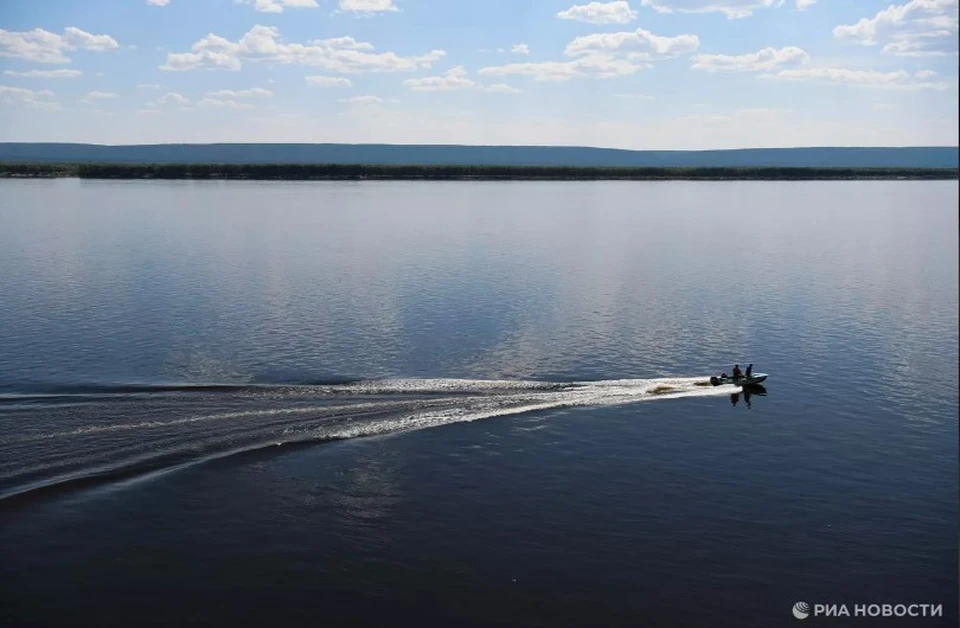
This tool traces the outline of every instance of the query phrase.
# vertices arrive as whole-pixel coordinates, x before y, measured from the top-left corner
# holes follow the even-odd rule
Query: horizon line
[[[417,144],[362,142],[355,143],[343,142],[177,142],[125,143],[113,144],[88,142],[20,141],[0,141],[0,146],[9,145],[54,145],[116,147],[183,146],[365,146],[417,148],[440,147],[473,148],[519,148],[576,149],[599,150],[625,152],[654,152],[679,153],[767,150],[841,150],[852,149],[865,150],[914,149],[949,149],[960,150],[960,145],[888,145],[878,146],[856,145],[824,145],[796,146],[717,148],[677,149],[641,148],[627,148],[566,144],[489,144],[431,143]]]

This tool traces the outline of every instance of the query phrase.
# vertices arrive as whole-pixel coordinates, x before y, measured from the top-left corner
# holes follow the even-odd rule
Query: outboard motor
[[[710,378],[710,382],[713,386],[717,386],[721,384],[720,380],[719,378],[715,376],[711,376]]]

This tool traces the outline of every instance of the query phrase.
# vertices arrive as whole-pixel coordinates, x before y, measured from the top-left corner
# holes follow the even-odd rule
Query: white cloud
[[[142,84],[137,84],[136,88],[145,89],[162,89],[164,85],[158,84],[154,84],[140,83]]]
[[[414,79],[408,79],[403,82],[404,86],[414,91],[428,92],[461,90],[466,89],[487,91],[501,93],[520,93],[520,90],[505,84],[499,84],[487,86],[468,78],[466,69],[461,65],[448,71],[442,76],[436,76]]]
[[[225,100],[213,98],[204,98],[197,103],[199,107],[204,107],[227,108],[241,110],[255,109],[255,106],[247,103],[241,103],[234,100]]]
[[[633,21],[637,18],[637,14],[625,0],[609,2],[593,2],[583,5],[575,5],[556,14],[559,19],[570,20],[594,24],[625,24]]]
[[[207,96],[218,98],[234,98],[257,97],[264,97],[269,98],[274,95],[272,91],[262,88],[257,87],[241,90],[233,90],[225,89],[207,93]]]
[[[145,115],[146,114],[160,114],[164,112],[158,109],[152,108],[144,108],[136,111],[137,114]]]
[[[329,87],[342,88],[347,88],[352,87],[353,83],[348,78],[342,77],[335,77],[316,75],[306,76],[305,79],[306,83],[313,86],[331,88]]]
[[[338,114],[339,117],[367,121],[380,120],[393,115],[401,109],[388,105],[400,103],[399,99],[391,98],[384,98],[373,95],[362,95],[349,98],[340,99],[336,102],[346,105]]]
[[[337,101],[344,104],[357,105],[377,105],[382,104],[386,101],[380,97],[372,95],[361,95],[348,98],[340,99]]]
[[[60,103],[51,101],[37,101],[28,103],[27,106],[31,108],[49,111],[56,111],[61,109]]]
[[[231,71],[239,71],[242,67],[241,59],[222,52],[215,52],[207,50],[203,50],[193,53],[169,53],[165,64],[158,68],[165,71],[184,71],[202,68],[209,70],[219,69]]]
[[[526,55],[530,54],[530,50],[528,44],[517,44],[510,47],[510,52],[516,54],[522,54]]]
[[[15,57],[42,63],[68,63],[71,61],[62,54],[67,46],[63,38],[59,35],[40,29],[27,32],[12,32],[0,29],[0,56]]]
[[[120,47],[117,41],[108,35],[94,35],[71,26],[65,29],[62,36],[39,28],[24,32],[16,32],[0,29],[0,56],[18,58],[34,62],[55,64],[72,62],[64,53],[68,51],[83,50],[100,52]]]
[[[339,6],[342,11],[369,15],[378,13],[395,12],[400,11],[394,4],[393,0],[340,0]]]
[[[489,85],[482,89],[486,91],[494,93],[515,94],[523,93],[521,92],[523,91],[519,89],[504,83],[498,83]]]
[[[817,0],[795,0],[796,7],[799,11],[803,11],[811,6],[817,2]]]
[[[532,77],[535,81],[548,82],[561,82],[576,78],[592,78],[605,79],[633,74],[649,66],[640,64],[630,59],[618,58],[612,55],[594,54],[567,61],[557,61],[530,63],[518,63],[480,68],[478,74],[485,76],[500,76],[515,75]]]
[[[79,49],[95,51],[106,51],[120,47],[117,41],[108,35],[94,35],[72,26],[65,29],[63,39],[71,49]]]
[[[473,89],[478,87],[477,83],[471,79],[467,78],[467,71],[462,65],[449,70],[444,76],[437,76],[414,79],[410,79],[403,81],[403,85],[414,91],[446,91],[462,89]]]
[[[946,82],[933,82],[923,80],[931,76],[924,70],[912,75],[904,70],[885,72],[870,70],[857,70],[841,68],[823,67],[806,68],[781,70],[777,73],[760,75],[761,78],[803,81],[821,81],[833,84],[845,84],[863,87],[907,91],[917,91],[924,90],[943,91],[950,88],[950,84]]]
[[[655,58],[668,58],[694,51],[699,47],[699,39],[696,35],[684,34],[673,37],[659,36],[643,29],[627,32],[597,33],[576,38],[565,47],[564,54],[575,59],[570,60],[527,63],[516,63],[481,68],[478,74],[486,76],[506,76],[511,75],[528,76],[540,82],[559,82],[577,78],[591,78],[604,79],[630,75],[650,67],[649,62]]]
[[[789,46],[780,49],[766,48],[754,53],[739,55],[707,54],[701,54],[694,56],[691,69],[712,72],[747,72],[772,70],[784,65],[800,64],[809,60],[809,55],[803,50],[794,46]]]
[[[615,98],[631,100],[650,101],[655,100],[655,96],[647,94],[616,94]]]
[[[170,92],[157,99],[157,103],[162,104],[189,105],[191,100],[178,93],[174,92]]]
[[[244,4],[253,5],[256,12],[271,13],[281,13],[286,8],[318,8],[319,6],[315,0],[234,0],[239,4]]]
[[[99,100],[115,99],[119,97],[118,94],[110,92],[92,91],[87,93],[83,98],[90,101]]]
[[[683,34],[673,37],[658,36],[642,28],[632,32],[597,33],[575,38],[565,49],[565,55],[571,56],[613,53],[629,49],[639,49],[646,53],[651,53],[659,56],[672,57],[688,53],[697,49],[701,43],[696,35],[688,34]]]
[[[43,99],[52,97],[54,94],[49,90],[32,90],[24,88],[6,86],[0,85],[0,104],[9,104],[22,105],[33,108],[51,110],[60,109],[59,103],[48,101]]]
[[[941,56],[958,53],[958,0],[912,0],[904,4],[891,5],[880,11],[873,18],[863,18],[854,24],[837,26],[832,30],[835,38],[850,40],[869,47],[884,42],[883,52],[899,56]]]
[[[57,70],[44,70],[16,71],[8,70],[4,71],[4,75],[30,78],[44,78],[48,79],[55,78],[73,78],[83,75],[82,71],[76,70],[61,69]]]
[[[343,73],[412,71],[421,68],[428,68],[447,53],[441,50],[434,50],[419,56],[404,57],[392,52],[376,53],[372,44],[357,41],[350,37],[343,37],[309,41],[305,44],[283,42],[276,27],[256,25],[235,43],[212,33],[192,45],[191,52],[168,54],[166,63],[159,68],[168,71],[183,71],[201,69],[239,70],[244,60],[315,66],[331,72]]]
[[[153,6],[164,7],[169,4],[170,0],[146,0],[146,4]]]
[[[681,12],[686,13],[703,13],[718,12],[723,14],[729,19],[737,19],[751,16],[755,10],[782,5],[783,0],[641,0],[641,6],[649,7],[661,13]]]

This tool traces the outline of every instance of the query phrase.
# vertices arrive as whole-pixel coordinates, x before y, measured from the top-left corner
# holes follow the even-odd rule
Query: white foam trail
[[[346,384],[328,385],[314,387],[323,392],[362,394],[407,394],[456,393],[475,393],[505,391],[521,391],[554,390],[559,388],[576,386],[576,383],[551,382],[528,380],[489,380],[442,378],[410,378],[408,379],[393,379],[371,380]]]
[[[391,379],[373,380],[352,383],[311,387],[319,392],[351,393],[356,394],[377,394],[404,393],[408,394],[512,392],[527,391],[558,391],[576,389],[631,389],[639,392],[661,386],[684,388],[706,387],[708,380],[703,377],[689,377],[687,378],[666,378],[557,382],[530,380],[497,380],[430,378]]]
[[[608,406],[664,399],[728,395],[732,386],[711,386],[705,377],[562,382],[458,379],[393,379],[337,385],[265,388],[265,395],[250,402],[279,406],[116,424],[94,424],[47,434],[33,434],[0,441],[0,445],[25,447],[18,455],[25,462],[0,473],[0,481],[12,484],[5,494],[0,490],[0,499],[37,488],[103,473],[161,464],[164,459],[176,459],[168,469],[274,445],[380,435],[567,407]],[[189,413],[189,403],[215,404],[217,399],[201,391],[183,400]],[[311,402],[334,394],[343,396],[343,403],[319,405]],[[80,447],[84,455],[63,456],[72,447]],[[150,405],[150,395],[138,398],[138,404]],[[369,395],[397,395],[392,398],[371,399]],[[306,403],[310,406],[281,407],[290,403]],[[244,397],[230,397],[229,403],[243,402]],[[48,477],[36,479],[39,473],[48,473]],[[71,443],[71,439],[87,439],[80,443]]]
[[[564,384],[545,382],[507,382],[487,380],[381,380],[369,388],[382,392],[415,391],[419,393],[439,390],[465,392],[509,390],[500,395],[462,398],[464,407],[425,411],[382,420],[367,421],[330,430],[322,428],[312,432],[316,438],[344,439],[415,430],[444,425],[574,406],[607,406],[663,399],[690,397],[714,396],[730,392],[709,385],[704,378],[659,378],[645,379],[589,381]]]
[[[332,407],[324,406],[231,412],[183,418],[167,421],[145,421],[136,423],[105,425],[96,425],[80,427],[72,430],[27,436],[13,439],[3,442],[21,442],[78,436],[109,432],[119,432],[133,430],[166,427],[209,421],[246,418],[264,416],[307,414],[330,409],[358,408],[365,404],[351,404],[347,406]]]
[[[727,394],[730,387],[705,386],[704,378],[658,378],[565,382],[554,382],[522,380],[430,379],[386,379],[338,385],[304,387],[303,396],[308,392],[365,395],[387,394],[408,395],[443,394],[460,394],[447,398],[433,398],[432,401],[453,403],[463,406],[424,411],[360,425],[325,435],[332,438],[343,438],[450,423],[475,420],[569,406],[612,405],[646,400]],[[163,421],[146,421],[124,424],[82,426],[71,430],[4,439],[5,444],[156,428],[163,428],[204,422],[304,415],[327,415],[349,411],[403,410],[399,400],[394,402],[363,402],[335,405],[266,409],[209,414]]]

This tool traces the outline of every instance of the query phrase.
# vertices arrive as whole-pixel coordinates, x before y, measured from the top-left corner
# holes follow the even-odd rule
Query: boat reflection
[[[735,393],[731,394],[730,399],[733,406],[737,405],[742,394],[745,403],[748,409],[752,408],[751,399],[754,395],[761,396],[766,396],[767,390],[764,386],[757,384],[758,385],[747,386],[743,387],[742,392]]]

